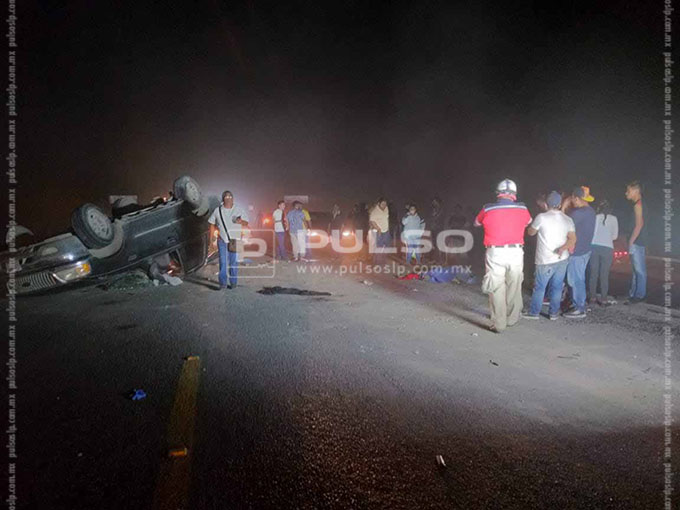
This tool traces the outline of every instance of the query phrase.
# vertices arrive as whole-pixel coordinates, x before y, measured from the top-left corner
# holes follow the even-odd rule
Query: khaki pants
[[[291,241],[293,256],[294,259],[298,259],[306,256],[305,245],[305,232],[303,231],[298,234],[289,233]]]
[[[485,264],[487,269],[483,280],[482,287],[483,292],[489,294],[491,320],[496,330],[503,331],[508,325],[512,325],[518,322],[523,305],[521,288],[523,280],[523,267],[524,255],[523,248],[519,247],[508,248],[490,247],[486,250]]]

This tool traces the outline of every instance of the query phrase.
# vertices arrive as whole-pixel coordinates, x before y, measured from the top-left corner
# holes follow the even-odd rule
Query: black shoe
[[[640,303],[645,301],[646,298],[630,298],[623,303],[626,305],[632,305]]]
[[[231,284],[230,284],[226,286],[226,289],[230,290],[234,288],[235,286]]]

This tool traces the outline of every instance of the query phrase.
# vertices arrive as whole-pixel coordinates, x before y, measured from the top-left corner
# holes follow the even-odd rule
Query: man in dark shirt
[[[576,238],[576,243],[568,262],[567,273],[567,282],[571,289],[572,295],[573,309],[563,315],[569,318],[582,318],[586,316],[586,270],[591,254],[591,245],[594,233],[596,217],[596,213],[588,204],[595,200],[590,194],[589,188],[582,186],[574,188],[570,201],[566,200],[563,208],[570,208],[567,213],[574,221]]]
[[[627,185],[626,194],[626,198],[633,203],[632,220],[632,231],[629,238],[628,248],[632,269],[632,275],[631,284],[629,292],[629,300],[624,304],[634,304],[644,300],[646,297],[646,284],[647,276],[645,256],[646,252],[647,236],[645,222],[645,213],[643,205],[641,185],[637,180]]]
[[[432,261],[441,261],[441,252],[437,244],[437,239],[440,232],[445,229],[445,214],[443,210],[441,198],[435,197],[431,203],[431,211],[426,221],[427,229],[430,230],[430,237],[433,247],[430,257]]]

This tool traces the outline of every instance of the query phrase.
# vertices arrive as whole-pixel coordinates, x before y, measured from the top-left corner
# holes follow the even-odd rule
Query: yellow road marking
[[[200,359],[196,356],[189,356],[184,363],[178,384],[168,427],[167,442],[168,455],[162,462],[160,472],[154,493],[153,510],[179,510],[187,507],[190,483],[190,473],[196,412],[196,402],[200,371]],[[176,452],[185,450],[186,455],[177,455]]]

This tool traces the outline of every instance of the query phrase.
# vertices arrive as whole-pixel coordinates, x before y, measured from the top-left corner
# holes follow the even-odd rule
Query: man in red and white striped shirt
[[[500,333],[508,326],[512,326],[519,320],[523,305],[521,290],[523,279],[523,270],[524,254],[523,250],[525,229],[532,219],[528,210],[524,204],[517,201],[517,186],[512,180],[504,179],[496,188],[497,201],[484,206],[475,219],[475,226],[484,226],[484,244],[486,248],[485,264],[486,270],[481,289],[489,295],[491,322],[491,330]]]

